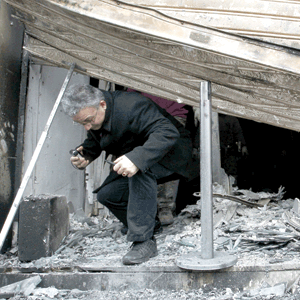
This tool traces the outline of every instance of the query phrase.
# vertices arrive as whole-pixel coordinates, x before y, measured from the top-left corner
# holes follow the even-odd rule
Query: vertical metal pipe
[[[211,97],[211,86],[209,81],[202,81],[200,87],[200,169],[201,203],[201,255],[203,259],[210,259],[214,257],[213,240],[213,222],[212,199],[212,120]]]

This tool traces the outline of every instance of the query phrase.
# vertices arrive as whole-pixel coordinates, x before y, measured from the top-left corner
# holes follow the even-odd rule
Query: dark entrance
[[[280,186],[285,187],[285,198],[294,198],[299,196],[299,181],[298,176],[300,164],[299,152],[300,140],[300,136],[299,132],[294,131],[243,119],[239,119],[242,128],[249,152],[248,158],[243,161],[240,170],[242,180],[239,183],[239,188],[252,188],[254,192],[265,191],[277,192]]]

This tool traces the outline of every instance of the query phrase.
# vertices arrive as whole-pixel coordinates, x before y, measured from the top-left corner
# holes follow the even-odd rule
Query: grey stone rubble
[[[162,300],[160,299],[171,300],[181,299],[198,300],[228,300],[232,299],[243,300],[264,300],[269,299],[286,300],[299,299],[299,295],[290,295],[280,296],[283,292],[282,285],[278,285],[278,287],[268,288],[270,287],[263,288],[257,291],[253,291],[248,293],[235,293],[229,288],[223,291],[212,291],[206,294],[203,290],[181,291],[166,292],[164,291],[154,291],[149,289],[137,291],[104,292],[90,291],[92,292],[83,292],[75,289],[71,291],[63,290],[58,290],[52,287],[47,289],[37,288],[34,291],[31,296],[24,296],[18,295],[9,299],[14,300],[39,300],[62,299],[77,300],[81,299],[90,300],[113,300],[117,299],[124,300],[143,299]]]
[[[298,199],[284,199],[284,191],[281,187],[277,193],[256,193],[246,190],[235,190],[234,194],[242,199],[264,204],[264,207],[251,207],[223,198],[214,198],[214,243],[215,251],[224,251],[234,254],[238,257],[237,266],[263,266],[271,264],[279,264],[283,267],[298,264],[300,260],[300,233],[297,229],[299,217],[298,212]],[[74,272],[78,272],[77,266],[91,265],[96,263],[98,267],[122,267],[121,258],[127,252],[130,245],[120,231],[122,225],[112,216],[103,219],[96,217],[86,217],[80,212],[70,215],[70,233],[56,253],[50,257],[46,257],[27,263],[19,262],[16,248],[0,256],[0,265],[4,268],[12,268],[53,270],[65,267],[74,268]],[[186,291],[155,291],[150,289],[135,291],[124,290],[119,292],[105,291],[58,290],[53,287],[45,289],[37,287],[32,290],[30,295],[16,289],[17,295],[9,299],[156,299],[283,299],[300,299],[299,277],[293,284],[288,285],[284,282],[273,286],[264,283],[260,288],[247,291],[233,291],[230,286],[224,290],[207,291],[203,289]],[[201,251],[200,239],[201,233],[201,198],[196,204],[188,206],[175,219],[174,224],[164,228],[163,233],[157,235],[158,250],[159,255],[142,264],[144,267],[159,266],[176,266],[176,260],[180,255],[193,251]],[[214,185],[214,193],[225,194],[221,186]]]
[[[0,297],[8,297],[8,295],[21,294],[25,296],[30,296],[28,295],[32,294],[36,287],[41,281],[41,280],[40,276],[34,276],[34,277],[23,280],[0,288]]]

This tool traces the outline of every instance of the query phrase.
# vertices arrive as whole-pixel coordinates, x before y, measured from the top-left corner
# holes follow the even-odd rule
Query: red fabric
[[[141,93],[142,95],[149,98],[156,103],[161,107],[167,111],[167,112],[173,116],[175,116],[185,118],[188,112],[187,110],[183,108],[185,105],[186,104],[181,104],[174,101],[169,100],[165,99],[155,96],[142,92]],[[126,90],[129,92],[135,92],[137,91],[129,88]]]

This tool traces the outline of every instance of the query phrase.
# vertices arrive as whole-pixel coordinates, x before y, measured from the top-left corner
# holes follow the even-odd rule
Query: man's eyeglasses
[[[98,112],[98,107],[96,111],[96,112],[93,116],[89,116],[84,120],[81,122],[76,122],[76,124],[79,124],[84,126],[88,124],[92,124],[94,123]]]

